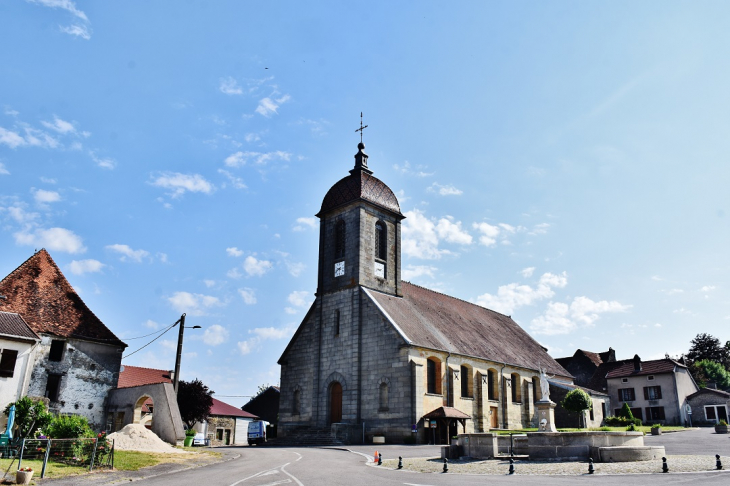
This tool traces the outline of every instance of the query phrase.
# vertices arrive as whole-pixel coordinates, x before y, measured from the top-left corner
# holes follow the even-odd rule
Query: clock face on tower
[[[345,262],[344,261],[335,263],[334,268],[334,276],[337,277],[343,276],[345,273]]]

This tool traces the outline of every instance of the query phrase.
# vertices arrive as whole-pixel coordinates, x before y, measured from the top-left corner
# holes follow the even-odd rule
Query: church
[[[574,378],[509,316],[401,280],[401,222],[405,219],[393,190],[372,174],[363,142],[359,143],[353,170],[329,189],[316,216],[320,219],[317,297],[280,358],[281,388],[278,437],[294,436],[300,430],[329,430],[343,432],[351,442],[369,441],[380,435],[389,443],[446,443],[454,434],[538,426],[536,403],[541,397],[540,368],[546,370],[551,382],[572,384]]]

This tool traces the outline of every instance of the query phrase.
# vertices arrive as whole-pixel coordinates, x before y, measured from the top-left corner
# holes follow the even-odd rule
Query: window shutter
[[[649,400],[649,391],[648,387],[644,387],[643,389],[644,393],[644,398],[645,400]]]
[[[659,386],[656,387],[657,395],[657,399],[662,399],[662,396],[661,387]]]

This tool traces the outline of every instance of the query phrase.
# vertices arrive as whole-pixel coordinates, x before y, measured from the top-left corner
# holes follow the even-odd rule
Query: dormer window
[[[649,375],[647,378],[648,381],[653,381],[654,379],[654,375]]]
[[[628,383],[628,378],[622,378],[622,383]]]
[[[335,230],[335,258],[343,258],[345,255],[346,229],[344,220],[340,220],[336,223]]]

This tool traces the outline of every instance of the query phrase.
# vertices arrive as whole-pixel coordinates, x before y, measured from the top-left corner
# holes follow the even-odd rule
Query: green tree
[[[178,405],[182,419],[188,429],[192,429],[195,423],[207,421],[213,402],[212,394],[215,392],[211,390],[197,378],[190,382],[180,380],[177,398]]]
[[[719,339],[709,334],[701,333],[696,336],[691,342],[691,346],[686,356],[690,364],[704,360],[710,360],[721,364],[726,370],[730,365],[730,342],[726,343],[722,345]]]
[[[715,382],[720,389],[726,389],[730,388],[730,374],[727,369],[717,362],[709,360],[701,360],[691,364],[690,371],[700,387],[705,387],[708,382]]]
[[[565,397],[561,402],[561,406],[567,410],[578,413],[579,417],[582,416],[584,411],[592,409],[592,401],[589,395],[583,390],[577,388],[567,393]]]
[[[622,407],[617,416],[622,417],[623,417],[629,420],[633,420],[634,418],[633,414],[631,411],[630,407],[627,402],[626,404],[625,401]]]
[[[53,415],[47,411],[45,403],[40,400],[33,400],[26,396],[15,402],[8,404],[4,411],[5,415],[8,417],[11,405],[15,405],[16,409],[15,414],[15,426],[17,430],[16,436],[22,438],[33,437],[33,432],[37,429],[45,429],[53,419]]]

